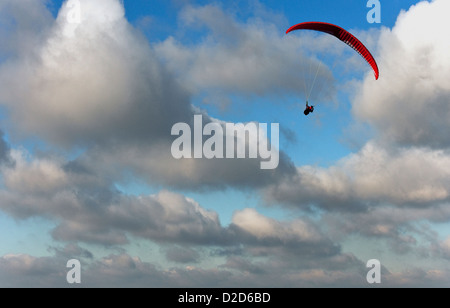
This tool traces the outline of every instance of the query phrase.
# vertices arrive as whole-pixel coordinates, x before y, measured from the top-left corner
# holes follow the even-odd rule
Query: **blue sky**
[[[449,8],[446,0],[422,1],[381,1],[381,24],[368,23],[366,1],[202,1],[74,0],[68,1],[0,0],[0,37],[4,43],[0,50],[0,130],[3,134],[0,144],[0,286],[54,287],[64,285],[67,259],[81,259],[83,286],[180,287],[367,287],[365,262],[378,258],[383,266],[381,287],[450,286],[448,260],[450,256],[449,220],[450,180],[450,140],[447,136],[450,93],[448,85],[448,22],[444,13]],[[175,138],[169,131],[176,122],[191,123],[201,109],[205,122],[280,124],[280,163],[275,170],[260,170],[259,159],[173,159],[169,148]],[[372,51],[380,69],[380,79],[376,81],[369,65],[349,47],[329,35],[300,31],[284,34],[288,27],[304,21],[322,21],[336,24],[354,33]],[[318,62],[320,69],[310,101],[317,109],[307,117],[303,116],[306,93],[302,78],[313,78]],[[74,6],[80,9],[79,22],[70,22]]]

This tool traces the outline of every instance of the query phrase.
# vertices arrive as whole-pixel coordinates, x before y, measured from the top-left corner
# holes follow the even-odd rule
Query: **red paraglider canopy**
[[[353,35],[344,29],[338,26],[329,23],[319,22],[305,22],[293,26],[289,28],[286,32],[287,35],[290,31],[298,30],[313,30],[322,32],[330,34],[336,37],[340,40],[344,42],[358,52],[371,66],[374,72],[376,81],[379,77],[379,72],[377,64],[374,58],[368,49]]]

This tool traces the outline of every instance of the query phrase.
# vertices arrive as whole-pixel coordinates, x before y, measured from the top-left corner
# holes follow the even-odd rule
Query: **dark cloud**
[[[199,262],[200,256],[199,252],[196,250],[188,247],[178,246],[173,246],[165,249],[165,255],[167,260],[178,263],[190,264],[194,263],[194,264]]]
[[[0,166],[2,165],[10,167],[14,167],[14,160],[12,159],[10,151],[11,151],[9,144],[5,140],[3,131],[0,130]]]
[[[81,285],[69,285],[66,280],[66,275],[69,269],[65,266],[68,260],[56,256],[50,257],[35,257],[28,255],[7,255],[0,258],[0,287],[28,287],[32,288],[45,287],[118,287],[123,288],[144,286],[152,288],[177,287],[181,288],[192,287],[202,288],[259,287],[271,287],[275,286],[284,288],[321,286],[332,287],[360,287],[364,285],[371,287],[366,280],[367,269],[363,263],[346,258],[348,263],[344,266],[342,259],[329,260],[331,264],[340,265],[339,269],[331,269],[317,268],[309,269],[293,268],[281,270],[279,262],[258,262],[235,258],[231,258],[218,269],[203,269],[195,267],[175,268],[168,270],[162,270],[153,264],[124,253],[108,255],[89,263],[81,263]],[[416,268],[405,271],[393,273],[384,268],[382,272],[382,287],[397,287],[401,286],[416,287],[440,287],[449,285],[448,276],[448,270],[423,270]]]
[[[75,258],[86,259],[93,259],[94,257],[93,253],[90,251],[86,249],[81,247],[77,244],[68,244],[63,247],[50,247],[49,250],[50,252],[54,252],[55,256],[57,256],[63,258],[71,259]]]
[[[249,273],[258,275],[259,274],[264,274],[265,272],[265,268],[264,264],[254,264],[250,261],[240,257],[235,256],[231,257],[228,257],[226,263],[221,266],[225,268],[237,270],[242,273]]]
[[[179,189],[187,189],[196,191],[213,190],[232,188],[243,189],[263,187],[268,184],[276,182],[290,175],[295,174],[295,167],[291,160],[284,152],[280,151],[279,156],[279,163],[276,169],[261,170],[261,159],[246,158],[240,159],[205,159],[184,158],[177,160],[171,156],[171,143],[166,142],[150,146],[142,145],[134,147],[118,146],[112,149],[100,149],[91,151],[84,156],[79,158],[78,164],[82,165],[86,168],[94,169],[100,174],[114,178],[121,179],[121,171],[126,170],[132,171],[134,175],[154,185],[163,185]],[[113,170],[109,167],[113,164],[117,167]]]
[[[39,46],[41,40],[45,37],[45,33],[49,30],[53,22],[53,18],[46,8],[46,1],[38,0],[25,0],[21,1],[7,0],[0,1],[0,40],[2,43],[0,46],[0,59],[15,58],[19,56],[23,56],[31,50],[34,50],[35,46]]]

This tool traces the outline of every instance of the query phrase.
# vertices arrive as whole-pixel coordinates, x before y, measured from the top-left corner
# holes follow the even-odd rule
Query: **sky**
[[[241,288],[418,287],[450,287],[450,139],[447,132],[450,127],[450,75],[449,0],[418,1],[380,0],[380,23],[369,23],[368,16],[373,8],[360,0],[282,1],[108,0],[0,0],[0,225],[0,287],[86,287]],[[179,122],[195,130],[195,117],[201,115],[204,127],[222,128],[227,124],[279,124],[279,142],[276,148],[274,129],[249,133],[249,137],[261,136],[257,144],[278,150],[277,168],[261,169],[264,156],[237,158],[175,158],[172,149],[177,137],[172,127]],[[372,52],[381,73],[376,81],[370,66],[354,50],[330,35],[307,31],[284,32],[291,26],[308,20],[334,23],[352,32]],[[81,261],[81,284],[75,285],[67,283],[68,261],[74,259]],[[369,284],[367,261],[375,259],[381,263],[381,284]],[[316,108],[311,115],[303,115],[306,98]],[[226,130],[219,137],[231,136]],[[199,137],[205,143],[209,136]]]

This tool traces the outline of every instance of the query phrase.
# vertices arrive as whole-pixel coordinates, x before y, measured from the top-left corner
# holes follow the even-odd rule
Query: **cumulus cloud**
[[[316,228],[312,225],[304,221],[298,219],[289,223],[283,223],[259,214],[255,209],[246,209],[236,213],[233,217],[233,224],[241,230],[250,234],[256,239],[262,240],[271,238],[281,242],[288,242],[292,240],[296,241],[309,242],[320,240],[322,237]]]
[[[245,209],[236,211],[229,226],[221,225],[218,213],[204,208],[195,201],[180,194],[165,190],[153,195],[134,196],[124,194],[115,189],[112,182],[73,162],[69,163],[55,159],[45,158],[26,160],[21,152],[14,150],[12,154],[16,162],[16,166],[5,169],[4,176],[4,189],[0,190],[0,209],[16,219],[27,219],[33,217],[39,217],[53,221],[55,226],[50,233],[55,240],[72,244],[62,249],[52,248],[60,257],[72,254],[91,260],[93,255],[72,243],[100,244],[106,247],[119,247],[130,242],[130,238],[155,242],[164,245],[170,245],[165,254],[168,260],[179,263],[192,263],[201,262],[202,256],[199,249],[220,249],[222,257],[244,256],[270,259],[274,256],[287,264],[301,254],[303,262],[314,262],[313,266],[318,266],[317,260],[336,257],[342,253],[339,245],[330,240],[315,223],[306,218],[287,221],[278,221],[261,214],[254,209]]]
[[[8,121],[13,137],[35,137],[63,149],[84,149],[86,153],[78,159],[85,168],[104,169],[104,176],[114,176],[120,180],[122,172],[131,172],[151,183],[191,189],[260,186],[293,171],[293,165],[284,153],[280,154],[280,167],[273,172],[261,172],[259,159],[222,160],[192,159],[175,160],[171,154],[171,143],[177,138],[171,135],[171,128],[176,123],[186,123],[193,127],[194,114],[203,113],[205,125],[216,120],[192,106],[190,96],[161,61],[144,36],[131,26],[124,17],[124,9],[117,0],[85,1],[79,2],[81,20],[74,22],[69,17],[74,8],[65,3],[59,12],[56,20],[47,20],[49,14],[42,14],[47,26],[39,30],[41,39],[31,47],[4,62],[0,68],[0,101],[10,114]],[[21,32],[21,26],[11,28],[12,33]],[[115,174],[109,171],[114,164]],[[17,5],[10,2],[11,10]]]
[[[431,226],[435,223],[439,224],[450,220],[450,212],[448,208],[448,202],[440,205],[427,208],[401,208],[390,205],[386,205],[373,207],[364,212],[332,213],[327,213],[322,216],[323,224],[327,225],[330,235],[334,241],[339,241],[346,238],[350,235],[358,234],[361,238],[369,239],[385,243],[390,251],[404,256],[409,253],[416,254],[429,258],[433,254],[438,257],[444,257],[438,235]]]
[[[24,219],[32,217],[44,217],[57,222],[57,227],[51,232],[54,238],[63,241],[77,241],[110,245],[124,244],[128,242],[128,234],[159,242],[186,243],[201,245],[209,245],[215,243],[223,245],[232,245],[244,243],[250,244],[260,241],[274,242],[276,246],[286,242],[300,246],[304,242],[312,243],[320,246],[324,239],[313,225],[305,221],[295,221],[287,229],[280,224],[253,211],[237,212],[230,227],[221,226],[217,213],[203,208],[196,202],[179,194],[164,190],[155,195],[137,196],[123,194],[115,188],[113,182],[74,162],[67,163],[57,159],[45,158],[26,160],[22,152],[15,150],[12,154],[16,162],[15,166],[5,169],[3,176],[4,189],[0,191],[0,208],[15,218]]]
[[[153,140],[167,134],[174,123],[181,121],[187,122],[191,113],[189,98],[186,94],[159,62],[145,39],[131,27],[124,18],[124,11],[119,2],[114,0],[88,1],[81,0],[79,4],[81,10],[79,22],[72,22],[68,17],[73,8],[65,2],[51,28],[44,28],[41,40],[18,56],[3,64],[0,70],[0,99],[10,112],[10,121],[21,125],[14,125],[14,129],[27,136],[37,136],[58,145],[72,147],[81,145],[100,144],[117,140]],[[12,31],[18,32],[22,29],[18,27]]]
[[[17,151],[12,151],[16,166],[4,173],[5,190],[0,193],[0,204],[3,210],[17,218],[46,217],[57,222],[57,226],[51,233],[54,238],[64,242],[76,242],[97,243],[105,245],[120,245],[128,242],[128,235],[162,243],[172,243],[179,245],[166,249],[166,258],[171,261],[190,266],[163,270],[158,266],[126,253],[112,255],[94,259],[92,253],[76,245],[70,244],[62,248],[52,248],[56,255],[52,257],[36,257],[29,255],[5,255],[0,260],[1,283],[5,286],[57,286],[65,282],[67,259],[75,257],[83,259],[82,274],[83,286],[175,286],[222,287],[230,285],[264,287],[276,285],[288,287],[297,286],[358,286],[365,281],[365,264],[350,254],[343,253],[339,245],[330,240],[317,224],[305,217],[281,221],[262,215],[254,209],[243,209],[235,213],[229,226],[221,226],[217,213],[205,209],[193,200],[179,194],[163,191],[155,195],[137,197],[123,195],[112,188],[111,183],[73,162],[69,164],[54,159],[24,160]],[[444,206],[440,214],[429,209],[427,215],[423,211],[393,213],[389,211],[376,211],[378,218],[367,214],[340,220],[325,219],[328,228],[343,233],[357,230],[372,236],[390,236],[395,233],[396,227],[413,219],[444,219],[446,211]],[[217,268],[209,269],[201,266],[200,246],[206,249],[221,246],[224,263]],[[420,283],[445,283],[444,275],[422,274]],[[393,283],[401,283],[403,276],[410,277],[408,284],[417,285],[409,273],[395,273],[391,276]],[[20,183],[27,173],[30,177],[23,187]],[[38,281],[31,277],[41,277]],[[347,225],[339,224],[346,221]]]
[[[340,253],[340,247],[326,237],[315,224],[305,219],[295,219],[291,221],[278,221],[260,214],[255,209],[243,209],[245,210],[235,212],[230,229],[234,230],[242,241],[251,247],[251,253],[257,255],[275,255],[290,258],[294,255],[302,255],[303,258],[332,256]]]
[[[450,47],[449,21],[445,14],[450,8],[450,2],[443,0],[435,0],[431,2],[423,1],[400,14],[393,29],[383,29],[379,39],[378,52],[377,56],[382,76],[377,82],[373,82],[370,78],[366,78],[353,102],[353,111],[357,118],[370,124],[377,129],[382,138],[402,145],[427,146],[437,148],[448,147],[450,139],[447,133],[450,123],[450,87],[448,82],[450,69],[450,62],[447,54]]]
[[[48,257],[42,257],[40,258],[24,254],[9,254],[0,257],[0,272],[2,273],[2,277],[0,280],[0,285],[3,287],[18,287],[18,286],[30,288],[40,286],[38,285],[56,286],[55,281],[63,282],[65,279],[64,269],[66,264],[62,262],[54,262],[58,258]]]
[[[252,209],[244,209],[235,213],[229,226],[221,226],[217,212],[207,210],[193,200],[176,193],[164,191],[154,195],[140,196],[125,195],[114,189],[112,183],[72,162],[68,164],[57,159],[43,158],[29,161],[24,159],[23,154],[16,150],[12,154],[17,164],[4,172],[5,189],[0,191],[0,206],[3,211],[18,219],[26,219],[32,217],[43,217],[54,221],[56,226],[50,233],[55,240],[70,243],[62,248],[52,246],[50,250],[56,254],[52,257],[36,257],[29,255],[5,255],[0,260],[0,277],[16,277],[0,281],[3,285],[54,286],[65,282],[65,262],[70,258],[81,258],[83,267],[82,278],[83,286],[137,286],[143,283],[156,286],[179,286],[192,285],[192,278],[196,276],[198,286],[252,285],[248,277],[235,271],[241,269],[252,274],[253,280],[261,275],[263,280],[270,284],[274,281],[268,278],[281,270],[285,272],[294,261],[301,268],[318,268],[321,260],[338,260],[344,257],[339,246],[335,244],[312,222],[305,218],[282,222],[265,216]],[[116,247],[129,242],[130,234],[136,239],[145,239],[165,245],[176,244],[165,251],[166,258],[171,262],[201,265],[202,257],[200,247],[206,251],[215,247],[230,248],[222,250],[225,263],[218,269],[205,269],[201,267],[177,268],[166,271],[153,264],[124,253],[95,259],[92,253],[74,243],[99,244]],[[359,261],[348,259],[348,267],[358,266]],[[258,264],[251,260],[252,256],[265,260]],[[27,277],[41,275],[40,282]],[[294,276],[290,282],[300,283]],[[286,284],[285,279],[279,279],[282,285]],[[268,286],[262,282],[255,285]],[[238,249],[242,254],[233,253]]]
[[[337,211],[354,210],[365,210],[369,205],[386,203],[411,206],[426,207],[448,201],[450,194],[450,157],[447,151],[422,148],[385,148],[373,141],[367,144],[358,152],[343,159],[337,164],[328,168],[324,168],[309,166],[298,167],[296,176],[287,180],[268,187],[265,192],[268,199],[304,208],[315,206]]]
[[[126,232],[145,238],[154,240],[199,243],[211,241],[221,237],[222,230],[216,213],[205,210],[192,200],[184,198],[180,195],[164,191],[156,195],[138,197],[124,195],[114,189],[112,183],[96,176],[88,171],[44,159],[28,162],[17,156],[16,167],[5,170],[4,177],[5,190],[0,191],[1,206],[2,210],[17,218],[45,217],[61,223],[51,232],[54,238],[66,241],[79,241],[101,243],[107,245],[122,244],[128,242]]]

